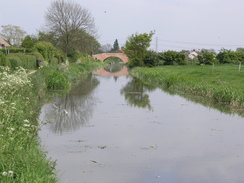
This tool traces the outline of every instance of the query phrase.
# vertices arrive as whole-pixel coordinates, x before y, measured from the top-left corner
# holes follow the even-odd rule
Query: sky
[[[222,48],[234,50],[239,47],[244,48],[244,25],[243,21],[244,13],[244,0],[122,0],[73,0],[84,8],[88,9],[95,20],[95,24],[98,29],[99,38],[98,40],[102,45],[109,44],[113,45],[114,41],[117,39],[120,47],[124,45],[127,38],[133,34],[150,33],[150,31],[155,31],[151,44],[150,49],[154,50],[158,52],[170,50],[181,51],[181,50],[206,49],[213,49],[217,52]],[[44,25],[45,21],[44,17],[47,10],[53,0],[0,0],[0,25],[12,25],[19,26],[29,34],[36,34]]]

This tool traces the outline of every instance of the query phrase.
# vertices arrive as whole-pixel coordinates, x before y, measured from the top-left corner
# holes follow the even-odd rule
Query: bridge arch
[[[102,54],[97,54],[92,56],[93,58],[101,60],[102,62],[106,60],[107,58],[112,57],[116,57],[120,59],[125,63],[127,63],[129,59],[128,58],[126,54],[124,53],[100,53]]]

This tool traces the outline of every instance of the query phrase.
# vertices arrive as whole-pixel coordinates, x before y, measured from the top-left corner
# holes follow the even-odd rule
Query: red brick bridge
[[[93,58],[101,60],[102,62],[106,60],[107,58],[112,57],[116,57],[120,59],[125,63],[129,62],[128,61],[128,58],[126,54],[124,53],[100,53],[102,54],[97,54],[92,56]]]

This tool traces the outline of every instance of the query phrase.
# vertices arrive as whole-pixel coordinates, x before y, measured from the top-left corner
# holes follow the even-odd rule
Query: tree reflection
[[[107,72],[113,73],[118,72],[123,69],[124,65],[125,64],[116,63],[118,64],[111,64],[105,67],[104,66],[104,70],[109,71]]]
[[[47,119],[51,119],[50,127],[53,132],[54,133],[61,134],[66,131],[74,131],[78,129],[82,126],[86,124],[92,116],[93,112],[93,107],[95,104],[95,100],[93,97],[93,91],[95,87],[99,84],[98,80],[90,76],[89,78],[88,78],[84,81],[73,88],[72,89],[69,93],[69,94],[64,97],[55,98],[53,101],[52,105],[52,109],[53,110],[49,111],[48,110]]]
[[[129,82],[127,84],[122,90],[121,88],[121,94],[123,94],[124,95],[127,102],[132,106],[134,106],[142,108],[148,108],[150,111],[152,108],[150,102],[149,95],[145,92],[150,92],[155,90],[157,88],[146,84],[143,84],[142,81],[139,80],[134,78]]]

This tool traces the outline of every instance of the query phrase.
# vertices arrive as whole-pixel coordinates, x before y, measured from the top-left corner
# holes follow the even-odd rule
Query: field
[[[244,70],[240,70],[238,65],[230,64],[232,65],[226,64],[228,65],[215,65],[214,67],[210,65],[174,66],[161,66],[150,68],[135,68],[131,70],[131,75],[152,84],[164,89],[169,90],[176,92],[181,95],[188,96],[191,98],[198,98],[198,100],[200,96],[202,101],[209,101],[213,104],[217,104],[229,108],[232,112],[243,113],[244,107]]]

